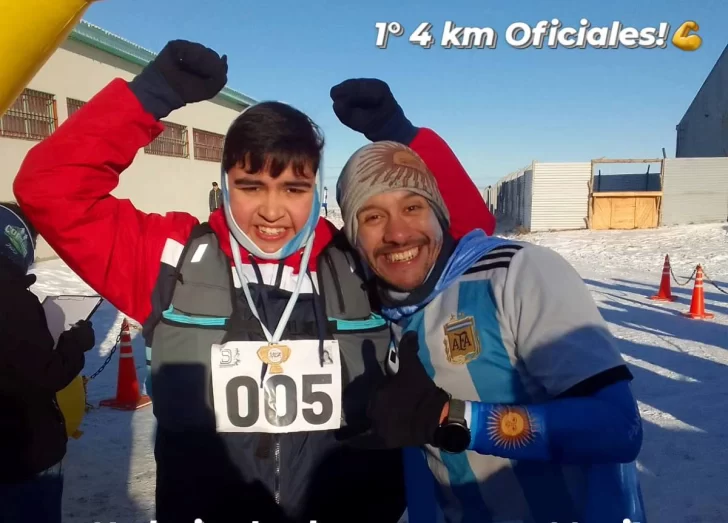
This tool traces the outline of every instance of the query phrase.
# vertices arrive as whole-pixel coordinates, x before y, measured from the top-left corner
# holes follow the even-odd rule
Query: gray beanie
[[[450,219],[448,210],[439,191],[436,179],[417,153],[405,145],[391,141],[380,141],[364,146],[355,152],[345,165],[337,183],[337,199],[341,208],[345,234],[351,244],[355,246],[358,227],[357,216],[358,211],[370,197],[389,191],[407,190],[426,198],[439,219],[445,226],[449,226]]]

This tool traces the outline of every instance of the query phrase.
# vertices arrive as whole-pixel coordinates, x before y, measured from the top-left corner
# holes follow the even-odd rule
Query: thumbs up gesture
[[[419,346],[418,335],[414,332],[408,332],[403,335],[398,347],[399,367],[397,373],[384,379],[374,392],[369,409],[369,414],[374,432],[390,447],[418,446],[433,443],[435,431],[439,425],[443,409],[449,400],[449,394],[436,385],[428,375],[418,356]]]

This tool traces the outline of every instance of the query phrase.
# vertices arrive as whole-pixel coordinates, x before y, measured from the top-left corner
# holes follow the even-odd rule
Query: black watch
[[[445,421],[437,428],[434,438],[434,446],[448,453],[461,453],[468,449],[471,442],[471,431],[465,419],[465,402],[461,400],[451,399],[449,402],[449,412]]]

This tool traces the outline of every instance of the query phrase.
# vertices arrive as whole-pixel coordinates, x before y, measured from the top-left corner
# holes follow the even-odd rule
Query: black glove
[[[405,116],[387,84],[380,79],[349,79],[333,87],[330,92],[333,103],[333,110],[342,123],[353,130],[362,133],[371,141],[391,140],[407,145],[411,143],[418,131]]]
[[[417,333],[407,331],[401,339],[398,349],[399,369],[395,375],[386,378],[376,390],[370,403],[369,414],[375,434],[382,438],[388,447],[420,446],[433,443],[435,432],[439,425],[442,412],[445,405],[449,400],[449,395],[431,380],[417,355],[419,348]]]
[[[214,51],[200,44],[182,40],[169,41],[160,53],[130,84],[131,89],[140,101],[147,112],[160,119],[177,109],[187,104],[211,99],[219,93],[227,83],[228,64],[226,55],[220,56]]]
[[[94,348],[95,344],[95,335],[91,321],[82,320],[78,322],[68,330],[62,333],[59,338],[59,345],[72,346],[76,346],[86,352]]]

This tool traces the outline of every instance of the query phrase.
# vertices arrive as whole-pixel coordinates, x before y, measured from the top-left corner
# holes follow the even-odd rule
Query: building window
[[[25,89],[6,113],[0,117],[0,136],[39,141],[51,135],[57,127],[58,123],[56,101],[54,95],[29,89]]]
[[[224,135],[204,131],[197,129],[193,129],[194,151],[194,155],[195,159],[205,161],[218,162],[222,162],[222,157],[224,141]]]
[[[75,99],[67,98],[67,102],[68,116],[69,118],[83,106],[86,102],[81,101]]]
[[[183,158],[189,158],[188,137],[188,132],[186,126],[181,125],[165,121],[161,121],[165,125],[165,129],[155,140],[144,149],[146,154]]]

